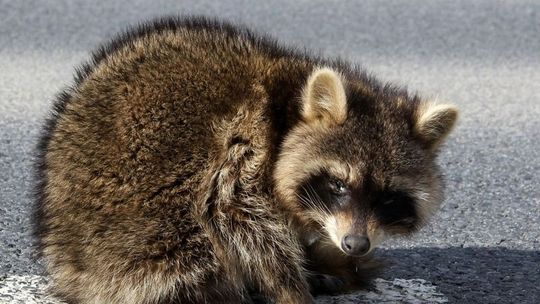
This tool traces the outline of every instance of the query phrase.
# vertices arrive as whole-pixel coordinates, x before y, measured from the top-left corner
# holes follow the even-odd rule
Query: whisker
[[[303,187],[304,192],[307,196],[307,198],[302,195],[296,194],[296,195],[302,203],[314,211],[308,213],[318,222],[323,224],[324,220],[323,214],[327,213],[319,206],[319,205],[314,202],[316,200],[312,195],[307,189]]]
[[[318,194],[315,190],[312,185],[308,185],[309,187],[309,189],[308,189],[313,195],[319,206],[321,206],[323,209],[323,211],[328,211],[326,212],[330,213],[330,211],[327,205],[325,204],[324,203]]]

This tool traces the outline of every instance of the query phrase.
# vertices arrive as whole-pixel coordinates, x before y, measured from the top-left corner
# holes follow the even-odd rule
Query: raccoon
[[[36,230],[41,253],[53,282],[55,293],[70,303],[249,303],[251,290],[276,303],[312,303],[315,293],[353,291],[366,285],[379,265],[371,259],[373,249],[386,237],[413,233],[429,219],[443,198],[443,182],[435,156],[456,121],[458,111],[453,105],[434,104],[400,88],[384,83],[345,61],[327,59],[281,46],[270,38],[256,34],[240,26],[201,17],[172,17],[149,22],[126,32],[93,53],[92,59],[77,70],[73,86],[59,95],[39,143]]]

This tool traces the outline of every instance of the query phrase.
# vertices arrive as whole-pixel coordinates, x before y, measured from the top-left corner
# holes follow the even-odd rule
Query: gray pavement
[[[168,14],[204,14],[241,22],[273,35],[284,43],[318,51],[330,56],[339,56],[361,64],[381,78],[405,85],[434,99],[453,102],[462,109],[461,121],[439,159],[447,174],[447,198],[440,212],[431,224],[414,238],[389,240],[379,252],[393,263],[371,292],[334,298],[322,298],[319,303],[389,302],[425,303],[446,301],[458,303],[540,303],[540,53],[540,1],[420,1],[364,0],[350,1],[308,0],[296,1],[272,0],[259,2],[234,0],[220,1],[88,1],[0,1],[0,303],[56,303],[46,292],[47,279],[39,262],[35,262],[29,234],[32,178],[32,159],[38,131],[55,93],[71,82],[73,67],[88,58],[88,51],[127,26],[148,18]]]

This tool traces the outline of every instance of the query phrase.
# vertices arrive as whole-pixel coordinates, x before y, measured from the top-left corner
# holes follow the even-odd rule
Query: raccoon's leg
[[[314,268],[308,276],[308,281],[310,285],[310,289],[313,295],[326,294],[337,294],[341,293],[367,289],[371,286],[372,281],[379,272],[378,266],[374,266],[374,262],[363,258],[364,259],[357,258],[356,260],[352,259],[339,265],[326,265],[319,268]]]
[[[275,208],[276,204],[268,191],[260,187],[260,180],[264,178],[263,167],[264,157],[248,140],[236,138],[230,141],[230,146],[222,159],[217,162],[214,172],[209,179],[209,190],[202,200],[201,219],[215,247],[222,264],[231,267],[227,273],[233,274],[233,280],[239,281],[240,286],[246,280],[255,285],[264,294],[276,300],[277,303],[309,303],[313,301],[303,274],[302,264],[303,260],[299,246]]]
[[[333,294],[337,294],[344,291],[345,282],[341,279],[335,276],[314,272],[307,275],[307,280],[310,286],[310,290],[313,295]]]
[[[194,297],[183,292],[179,292],[172,297],[160,301],[159,304],[185,304],[183,303],[196,304],[220,303],[227,304],[244,304],[267,303],[265,302],[254,302],[250,294],[238,289],[226,276],[224,271],[211,279],[193,286],[193,287],[197,289],[198,296]],[[181,291],[182,287],[179,287],[179,291]]]
[[[148,304],[153,303],[167,304],[190,303],[241,303],[245,298],[244,293],[225,277],[224,270],[215,256],[211,243],[201,227],[192,218],[186,205],[180,202],[186,199],[173,190],[166,190],[152,205],[138,208],[131,205],[128,212],[103,213],[105,208],[89,212],[80,207],[71,209],[70,205],[64,206],[65,211],[72,217],[48,215],[49,228],[44,240],[44,254],[46,258],[49,272],[54,278],[54,291],[61,297],[72,303]]]
[[[371,284],[373,279],[379,274],[382,267],[382,263],[371,256],[357,257],[348,256],[341,252],[337,249],[322,242],[317,242],[305,248],[307,261],[306,266],[310,273],[308,280],[313,294],[331,294],[359,290],[368,288]]]

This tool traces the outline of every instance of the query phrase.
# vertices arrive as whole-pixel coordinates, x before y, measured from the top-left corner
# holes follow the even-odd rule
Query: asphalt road
[[[72,1],[0,1],[0,303],[52,303],[45,290],[47,279],[39,262],[34,262],[29,231],[30,220],[32,176],[31,164],[38,131],[55,93],[71,81],[73,67],[88,58],[88,51],[127,26],[151,17],[167,14],[204,14],[241,22],[273,35],[285,43],[318,51],[329,56],[340,56],[363,65],[381,78],[405,85],[431,98],[456,103],[462,110],[461,120],[440,158],[447,176],[447,198],[440,212],[430,225],[413,238],[389,240],[378,253],[394,263],[379,281],[375,291],[338,298],[320,299],[321,303],[356,302],[363,301],[424,303],[442,301],[461,303],[540,303],[540,115],[540,1],[417,1],[366,0],[350,1],[308,0],[294,1],[272,0],[258,2],[233,0],[221,1]]]

